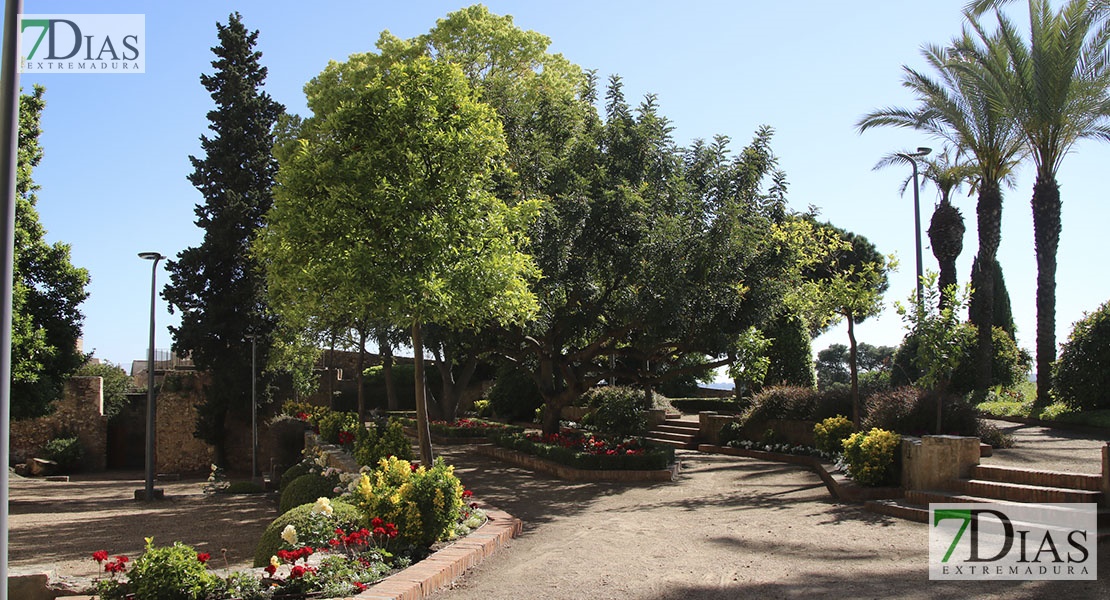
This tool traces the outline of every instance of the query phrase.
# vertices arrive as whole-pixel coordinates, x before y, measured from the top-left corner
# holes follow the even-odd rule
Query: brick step
[[[654,437],[654,433],[650,433],[644,437],[645,441],[660,445],[669,446],[679,449],[686,449],[697,450],[697,444],[694,440],[688,442],[675,440],[665,439]]]
[[[673,441],[687,443],[696,441],[696,436],[683,433],[676,433],[654,430],[647,432],[646,437]]]
[[[651,430],[651,433],[663,432],[668,433],[693,436],[699,435],[700,431],[696,424],[693,428],[668,424],[661,424],[663,425],[658,425]]]
[[[932,503],[991,503],[1003,506],[1023,506],[1028,507],[1032,503],[1012,501],[959,494],[942,490],[906,490],[903,499],[906,503],[927,508]],[[1100,527],[1110,527],[1110,508],[1099,507],[1097,511]],[[1041,506],[1045,510],[1064,510],[1056,508],[1051,504],[1038,504],[1034,506]]]
[[[1100,491],[1100,475],[1061,472],[1055,471],[1026,469],[983,465],[973,466],[972,479],[1070,489],[1093,491]]]
[[[990,499],[1006,500],[1015,502],[1036,503],[1049,503],[1096,502],[1100,499],[1101,493],[1092,491],[1024,484],[1009,483],[976,479],[965,480],[961,479],[953,483],[948,490],[960,494]]]

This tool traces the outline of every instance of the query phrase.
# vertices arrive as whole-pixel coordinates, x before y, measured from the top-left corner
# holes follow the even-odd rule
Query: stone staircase
[[[645,436],[646,440],[657,444],[671,446],[677,449],[689,449],[696,450],[698,445],[699,425],[697,421],[682,420],[681,415],[674,415],[668,414],[664,423],[656,426],[647,432]]]
[[[923,490],[906,490],[903,498],[896,500],[878,500],[865,503],[865,509],[881,514],[928,524],[930,503],[955,503],[988,502],[1006,504],[1100,503],[1099,518],[1099,537],[1110,535],[1110,511],[1103,503],[1099,475],[1070,473],[980,465],[973,467],[969,478],[952,481],[941,489]]]

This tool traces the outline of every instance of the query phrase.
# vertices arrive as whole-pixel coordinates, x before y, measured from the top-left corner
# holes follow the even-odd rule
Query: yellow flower
[[[280,566],[280,562],[277,556],[276,555],[272,555],[269,562],[270,565],[276,568]]]
[[[286,526],[283,530],[281,534],[281,538],[286,542],[292,546],[295,546],[297,543],[297,532],[294,526],[290,524]]]

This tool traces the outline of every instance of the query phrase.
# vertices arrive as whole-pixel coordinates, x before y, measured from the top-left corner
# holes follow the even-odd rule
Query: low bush
[[[751,406],[745,411],[742,419],[745,424],[759,426],[773,420],[789,419],[794,420],[809,420],[814,417],[822,394],[816,390],[811,388],[795,386],[779,386],[766,389],[753,397]]]
[[[496,434],[491,437],[498,445],[578,469],[597,470],[653,470],[666,469],[674,460],[674,448],[650,444],[637,437],[613,438],[565,429],[561,433],[544,436],[539,434]]]
[[[530,373],[521,367],[509,363],[498,368],[494,384],[491,388],[488,395],[494,412],[498,417],[511,421],[530,421],[533,417],[537,408],[541,407],[544,403],[543,398]]]
[[[719,442],[722,446],[727,445],[731,442],[745,439],[743,432],[743,427],[740,422],[732,421],[724,425],[719,432]]]
[[[359,428],[353,452],[353,456],[359,465],[372,466],[377,464],[381,459],[391,455],[407,460],[412,460],[412,446],[404,433],[402,420],[392,418],[384,422],[376,422],[370,427]]]
[[[814,430],[815,445],[818,450],[831,454],[840,453],[843,448],[842,442],[850,436],[854,431],[853,423],[845,417],[840,415],[833,417],[827,418],[815,425]]]
[[[1012,435],[1003,431],[993,424],[985,421],[980,420],[979,422],[977,435],[982,443],[988,444],[994,448],[1011,448],[1014,444],[1014,440]]]
[[[354,437],[360,429],[360,425],[357,413],[329,411],[321,417],[318,424],[320,437],[328,443],[337,444],[349,443],[354,441]],[[341,440],[339,435],[345,431],[351,437],[346,440]]]
[[[279,486],[279,490],[285,490],[290,483],[301,476],[309,473],[310,467],[306,462],[300,462],[288,468],[281,476]]]
[[[1110,362],[1110,302],[1107,302],[1075,323],[1067,341],[1062,346],[1059,358],[1053,365],[1053,392],[1058,399],[1074,410],[1087,410],[1110,409]]]
[[[176,541],[173,546],[161,547],[153,547],[153,538],[147,538],[147,544],[143,554],[134,562],[128,573],[128,592],[135,594],[136,598],[156,598],[160,600],[192,600],[206,597],[208,592],[216,585],[216,577],[208,571],[204,562],[198,560],[198,552],[193,548]]]
[[[487,418],[493,415],[493,409],[491,401],[487,399],[482,399],[474,401],[473,408],[476,415],[481,418]]]
[[[59,469],[64,472],[72,472],[80,469],[83,457],[83,449],[77,437],[64,436],[66,437],[56,437],[48,441],[44,447],[46,458],[58,463]]]
[[[353,502],[359,509],[364,522],[376,518],[396,524],[398,542],[426,547],[453,534],[462,506],[463,486],[453,472],[453,467],[445,464],[440,457],[430,468],[423,466],[414,469],[408,461],[392,457],[381,460],[373,471],[363,474],[351,497]]]
[[[282,490],[279,505],[279,512],[284,513],[298,506],[316,501],[320,497],[334,498],[339,494],[334,491],[339,484],[339,477],[335,475],[326,476],[309,472],[293,480]]]
[[[915,436],[932,433],[971,436],[975,436],[978,431],[977,411],[964,396],[953,394],[946,394],[942,401],[942,420],[940,432],[936,430],[936,394],[922,391],[917,388],[906,386],[872,395],[865,402],[867,415],[862,424],[864,431],[874,428],[884,429]]]
[[[357,507],[339,500],[331,500],[332,515],[327,515],[313,511],[316,498],[312,502],[295,507],[276,518],[266,529],[260,538],[254,557],[254,567],[263,567],[269,564],[271,559],[283,546],[282,533],[288,525],[292,525],[297,533],[299,542],[323,546],[337,528],[347,531],[361,527],[369,522],[363,521],[361,513]]]
[[[870,486],[897,485],[900,476],[899,463],[901,438],[898,434],[882,429],[874,428],[867,432],[858,432],[851,435],[843,444],[843,457],[851,478],[861,485]]]
[[[590,389],[583,397],[585,404],[590,410],[582,422],[604,433],[619,436],[637,435],[644,432],[647,428],[646,411],[652,404],[645,396],[643,390],[629,387],[617,386],[607,386]]]
[[[740,413],[743,407],[735,398],[673,398],[668,400],[673,408],[685,414],[691,414],[703,411],[713,411],[723,413]]]
[[[464,438],[485,437],[492,432],[523,432],[524,428],[519,426],[509,425],[503,423],[478,419],[471,419],[461,418],[452,423],[441,421],[432,421],[429,426],[431,432],[436,435],[449,438]]]

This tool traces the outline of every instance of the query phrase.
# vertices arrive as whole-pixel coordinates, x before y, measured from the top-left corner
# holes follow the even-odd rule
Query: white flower
[[[332,516],[333,512],[333,508],[328,498],[324,497],[319,497],[315,503],[311,511],[314,514],[322,514],[328,516]]]
[[[280,566],[280,562],[277,556],[276,555],[272,555],[270,561],[270,565],[276,568]]]
[[[284,541],[293,546],[297,545],[297,532],[294,526],[290,524],[285,527],[281,533],[281,537]]]

